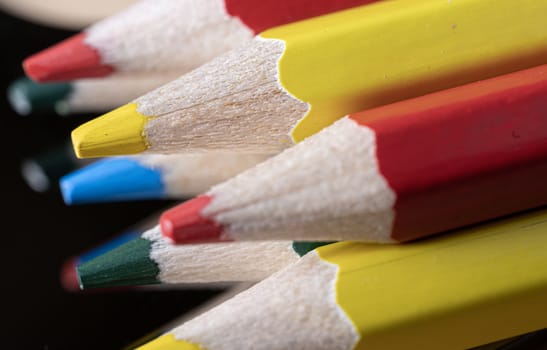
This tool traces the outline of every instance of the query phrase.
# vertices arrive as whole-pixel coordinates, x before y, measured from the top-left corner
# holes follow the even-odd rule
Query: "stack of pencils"
[[[66,284],[84,289],[152,285],[251,282],[209,310],[161,331],[156,338],[134,346],[140,349],[469,349],[547,328],[547,35],[547,2],[543,0],[367,0],[270,0],[255,2],[240,0],[142,0],[127,9],[94,24],[85,31],[24,60],[26,76],[10,93],[22,113],[42,106],[43,95],[55,91],[53,108],[68,115],[80,108],[107,112],[78,126],[71,134],[71,144],[78,159],[101,159],[81,166],[58,179],[66,205],[171,198],[181,203],[154,216],[147,227],[86,259],[72,260]]]

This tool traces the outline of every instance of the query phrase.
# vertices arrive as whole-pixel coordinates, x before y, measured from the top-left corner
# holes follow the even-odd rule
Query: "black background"
[[[69,207],[64,204],[57,186],[47,193],[34,192],[23,180],[20,170],[21,161],[68,139],[72,129],[96,115],[74,115],[66,117],[51,115],[34,115],[23,117],[16,114],[6,100],[6,88],[11,81],[24,74],[20,64],[24,58],[67,37],[75,32],[39,25],[20,19],[0,10],[2,88],[0,126],[0,147],[4,160],[1,175],[4,184],[2,214],[3,259],[2,308],[2,336],[0,349],[120,349],[185,313],[219,292],[221,289],[197,288],[154,291],[146,290],[96,290],[92,292],[71,292],[63,290],[59,277],[61,266],[71,256],[76,255],[101,243],[162,209],[176,203],[167,201],[150,201],[86,205]]]

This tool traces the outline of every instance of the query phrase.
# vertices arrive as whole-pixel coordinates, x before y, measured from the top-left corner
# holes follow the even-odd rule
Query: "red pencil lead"
[[[76,270],[77,263],[78,263],[76,258],[71,258],[66,261],[62,266],[60,276],[61,284],[63,288],[67,291],[71,292],[75,292],[80,290],[80,285],[78,277]]]
[[[176,243],[200,243],[221,241],[225,241],[222,236],[223,230],[222,226],[213,220],[203,216],[201,212],[212,200],[212,196],[202,195],[195,198],[164,212],[160,218],[160,224],[163,235],[170,238]]]
[[[109,75],[114,69],[110,66],[102,63],[100,55],[96,50],[85,43],[86,33],[80,33],[25,59],[23,63],[23,67],[28,77],[39,82],[64,81],[87,77],[97,77]]]

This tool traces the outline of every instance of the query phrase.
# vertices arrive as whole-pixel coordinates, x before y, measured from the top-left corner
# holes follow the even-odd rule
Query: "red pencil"
[[[181,74],[200,65],[222,53],[251,40],[255,34],[272,27],[372,2],[379,0],[206,0],[197,1],[153,0],[141,0],[134,5],[121,12],[94,24],[81,33],[27,58],[23,63],[26,74],[31,78],[41,82],[105,76],[117,71],[176,71]]]
[[[313,136],[239,175],[214,187],[203,195],[164,212],[160,220],[163,233],[178,243],[229,240],[289,239],[296,240],[358,240],[374,242],[403,242],[519,211],[547,204],[547,65],[537,67],[458,87],[347,116]]]

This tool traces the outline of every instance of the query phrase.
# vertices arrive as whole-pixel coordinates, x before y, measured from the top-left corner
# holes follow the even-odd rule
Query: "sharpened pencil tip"
[[[150,253],[152,241],[139,237],[131,240],[90,260],[82,263],[77,266],[77,272],[81,289],[101,288],[110,287],[156,284],[161,282],[157,278],[159,271],[157,264],[150,258]]]
[[[142,165],[137,160],[130,157],[111,157],[97,161],[62,177],[59,184],[64,202],[69,205],[105,202],[157,199],[165,198],[165,187],[162,181],[162,175],[160,170]]]
[[[108,156],[137,154],[145,151],[148,147],[147,142],[142,134],[146,123],[152,118],[141,114],[137,110],[137,105],[134,103],[130,103],[92,120],[80,126],[72,131],[71,137],[75,153],[78,158],[88,158]]]
[[[171,334],[165,334],[135,349],[138,350],[204,350],[206,349],[197,344],[188,342],[183,340],[178,340]]]
[[[222,241],[221,234],[224,232],[222,226],[210,219],[202,216],[201,212],[212,200],[212,196],[202,195],[195,198],[164,212],[160,218],[160,225],[162,234],[177,243],[200,243]]]
[[[23,62],[23,68],[27,76],[38,82],[67,81],[82,78],[86,78],[106,76],[113,72],[113,67],[102,63],[100,55],[96,50],[85,43],[85,33],[80,33],[56,44],[27,58]]]

